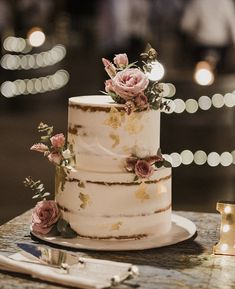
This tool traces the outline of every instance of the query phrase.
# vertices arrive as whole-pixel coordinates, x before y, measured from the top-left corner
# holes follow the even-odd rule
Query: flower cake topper
[[[129,64],[128,56],[124,53],[116,55],[113,60],[113,63],[106,58],[102,58],[105,70],[111,79],[105,80],[105,93],[111,96],[116,103],[125,104],[125,108],[128,114],[134,111],[141,111],[149,109],[164,109],[169,110],[169,101],[168,101],[162,97],[169,97],[173,96],[168,85],[157,81],[152,80],[151,73],[155,68],[157,63],[157,52],[148,44],[146,52],[141,54],[143,61],[143,67],[137,67],[136,62]]]

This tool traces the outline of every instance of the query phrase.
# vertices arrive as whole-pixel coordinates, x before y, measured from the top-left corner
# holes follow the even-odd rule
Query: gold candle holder
[[[216,210],[220,212],[221,216],[220,238],[219,242],[213,247],[213,252],[214,254],[223,255],[235,255],[235,202],[223,201],[219,201],[216,206]]]

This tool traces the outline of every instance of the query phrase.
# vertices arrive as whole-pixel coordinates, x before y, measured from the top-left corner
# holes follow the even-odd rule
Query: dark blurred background
[[[113,54],[127,52],[131,61],[135,61],[149,42],[159,52],[159,60],[165,68],[165,74],[161,81],[174,83],[177,90],[174,98],[183,100],[177,111],[170,114],[162,113],[161,122],[161,146],[164,153],[175,156],[176,160],[173,170],[173,209],[214,212],[217,200],[234,200],[235,180],[234,168],[235,158],[234,114],[235,66],[235,17],[234,2],[229,0],[97,0],[90,1],[67,0],[0,0],[0,30],[1,56],[0,79],[1,90],[0,97],[0,224],[32,207],[34,202],[29,191],[25,189],[22,182],[29,175],[36,179],[40,179],[52,193],[54,189],[54,168],[40,155],[29,150],[30,146],[40,139],[36,128],[40,121],[53,125],[55,132],[67,132],[67,105],[69,97],[87,94],[96,94],[103,90],[105,77],[101,57],[112,59]],[[207,162],[204,158],[194,161],[190,157],[196,152],[202,150],[208,155],[213,152]],[[183,150],[187,150],[182,159],[177,162],[177,157]]]

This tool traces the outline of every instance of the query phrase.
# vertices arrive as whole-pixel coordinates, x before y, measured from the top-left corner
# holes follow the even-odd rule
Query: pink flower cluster
[[[125,102],[132,101],[133,105],[138,109],[144,109],[148,108],[148,100],[144,92],[148,85],[149,81],[145,73],[138,68],[128,68],[128,64],[129,62],[126,54],[119,54],[114,57],[114,64],[108,60],[104,58],[102,60],[105,67],[106,72],[107,72],[111,79],[105,81],[105,91],[112,96],[115,95],[121,98]]]
[[[38,143],[33,145],[30,149],[39,152],[44,153],[44,154],[48,159],[51,162],[56,165],[60,165],[62,161],[63,158],[62,151],[65,145],[65,138],[63,134],[61,133],[55,135],[50,138],[51,145],[50,147],[42,143]]]
[[[149,178],[154,172],[153,164],[156,162],[161,161],[164,159],[160,156],[157,155],[155,156],[148,157],[144,159],[138,159],[137,157],[133,157],[127,158],[126,163],[126,170],[129,172],[134,172],[137,177],[142,178]]]
[[[44,235],[50,232],[53,226],[58,220],[60,216],[60,212],[56,202],[52,200],[44,200],[37,203],[32,212],[32,231],[36,233],[42,234]]]

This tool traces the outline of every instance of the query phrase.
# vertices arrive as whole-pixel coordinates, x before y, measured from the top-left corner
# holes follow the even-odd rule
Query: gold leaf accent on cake
[[[162,183],[164,182],[160,182],[156,184],[156,191],[157,195],[158,195],[162,194],[167,193],[167,187]]]
[[[121,126],[123,121],[124,121],[125,117],[125,112],[123,111],[118,111],[115,107],[111,107],[110,111],[107,118],[104,123],[109,126],[115,129],[116,129]]]
[[[119,146],[120,140],[120,139],[119,135],[112,133],[111,132],[110,137],[113,141],[114,142],[112,146],[112,148],[115,148],[118,144]]]
[[[78,187],[85,188],[85,183],[83,181],[79,180],[78,181]]]
[[[80,199],[82,203],[81,202],[80,208],[85,209],[90,202],[90,198],[88,194],[80,193],[79,195],[79,199]]]
[[[69,124],[68,131],[69,133],[74,135],[78,135],[78,133],[79,129],[80,129],[84,126],[80,125],[72,125],[74,126],[70,125]]]
[[[111,229],[112,230],[119,230],[122,224],[122,223],[120,220],[119,222],[112,224]]]
[[[146,192],[147,185],[143,182],[142,182],[139,187],[137,191],[135,193],[136,198],[140,200],[142,202],[143,202],[148,199],[150,199],[149,193],[148,195]]]
[[[131,148],[126,145],[122,147],[123,152],[126,153],[130,154],[132,150],[132,148]]]
[[[131,113],[133,114],[128,115],[127,121],[125,126],[125,130],[130,134],[136,134],[140,132],[143,128],[143,125],[138,121],[141,119],[142,115],[138,113],[139,114],[135,113]]]

